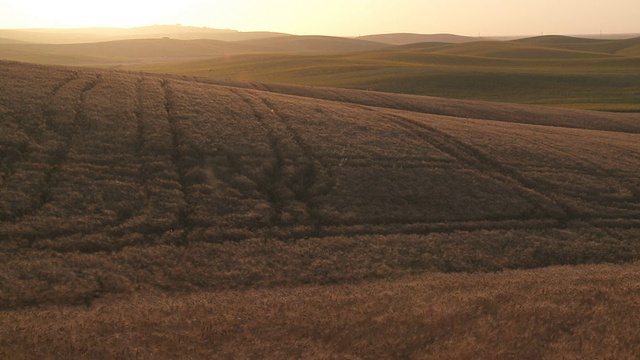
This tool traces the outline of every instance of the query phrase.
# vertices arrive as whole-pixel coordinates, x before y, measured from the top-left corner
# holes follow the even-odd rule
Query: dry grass
[[[409,358],[436,357],[534,358],[560,356],[633,358],[636,338],[622,309],[633,309],[636,266],[568,268],[488,275],[483,272],[565,265],[637,262],[640,258],[640,165],[639,128],[634,116],[338,90],[262,85],[253,83],[217,84],[189,78],[49,67],[4,62],[0,64],[0,332],[0,355],[14,357],[229,357]],[[595,337],[613,333],[604,344],[592,345]],[[466,272],[470,275],[438,275],[443,272]],[[607,294],[604,284],[618,286]],[[590,270],[599,276],[585,280]]]
[[[252,358],[375,359],[632,359],[640,356],[637,308],[640,300],[640,269],[639,265],[616,266],[596,266],[557,267],[531,271],[514,271],[492,274],[422,275],[401,280],[373,282],[361,285],[285,288],[257,290],[167,295],[150,293],[129,298],[110,296],[87,308],[48,307],[6,312],[0,318],[0,356],[13,359],[32,358],[126,358],[149,359],[201,358],[246,359]]]
[[[117,238],[104,235],[80,235],[39,242],[34,249],[3,246],[1,254],[0,274],[3,280],[0,284],[0,309],[8,310],[49,304],[68,305],[88,305],[109,294],[133,294],[150,290],[172,293],[184,291],[260,288],[279,286],[293,287],[306,284],[341,284],[358,283],[381,278],[396,278],[422,272],[480,272],[535,268],[556,265],[567,265],[632,262],[640,258],[640,232],[636,229],[588,228],[566,230],[542,229],[456,231],[426,235],[349,235],[343,227],[336,229],[342,236],[282,241],[254,239],[235,242],[207,243],[207,233],[190,235],[188,246],[144,245],[144,236],[139,233]],[[353,233],[379,230],[372,226],[352,229]],[[178,239],[159,239],[155,241],[181,241],[180,233]],[[386,230],[402,233],[404,228]],[[443,229],[447,226],[455,228],[457,224],[444,224]],[[546,224],[527,224],[531,226],[542,226]],[[114,252],[113,247],[123,248]]]

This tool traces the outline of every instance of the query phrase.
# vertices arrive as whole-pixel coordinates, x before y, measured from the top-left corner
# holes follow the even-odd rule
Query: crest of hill
[[[218,29],[203,27],[194,27],[174,25],[155,25],[146,27],[126,28],[84,28],[62,29],[32,29],[10,30],[0,30],[0,37],[34,43],[57,44],[71,44],[125,40],[168,37],[176,39],[189,40],[203,39],[225,41],[236,41],[288,35],[283,33],[269,32],[242,32],[234,30]]]
[[[600,58],[611,54],[600,52],[591,48],[592,43],[587,43],[588,47],[582,46],[573,47],[563,43],[552,43],[551,45],[543,43],[539,43],[491,41],[484,41],[482,42],[474,42],[459,44],[454,44],[447,46],[436,48],[432,51],[442,54],[447,54],[491,58],[541,60],[579,59]]]
[[[404,45],[399,45],[396,49],[401,50],[399,49],[414,50],[431,50],[435,48],[451,45],[453,43],[439,42],[419,42],[417,43],[412,43]]]
[[[395,45],[404,45],[416,43],[430,43],[434,42],[445,43],[461,43],[486,40],[485,38],[463,36],[451,34],[426,34],[404,33],[397,33],[393,34],[382,34],[362,36],[356,39],[380,42]]]
[[[23,44],[28,42],[13,39],[7,38],[0,38],[0,45],[11,44]]]
[[[49,64],[89,65],[167,62],[183,62],[204,59],[218,58],[231,55],[267,53],[310,54],[327,54],[370,51],[387,48],[391,45],[345,38],[312,36],[287,36],[275,38],[264,38],[245,41],[227,41],[203,39],[195,40],[179,40],[170,38],[154,39],[136,39],[74,44],[26,44],[16,43],[0,44],[0,58],[7,60],[22,61]],[[240,33],[230,33],[234,37]]]
[[[207,40],[230,41],[237,41],[284,36],[289,35],[284,33],[263,31],[249,32],[243,32],[235,30],[225,29],[216,29],[204,27],[195,27],[172,25],[156,25],[152,26],[127,29],[117,29],[111,34],[112,40],[125,39],[136,39],[166,37],[183,40]]]
[[[638,43],[630,46],[618,52],[618,54],[626,56],[636,56],[636,57],[640,56],[640,40]]]
[[[400,110],[426,114],[449,116],[457,118],[498,121],[504,122],[580,129],[599,130],[640,134],[640,114],[620,114],[580,110],[554,108],[539,106],[481,101],[450,99],[434,97],[385,93],[357,90],[314,87],[280,84],[263,84],[240,82],[218,82],[226,85],[242,87],[257,87],[267,91],[310,98]],[[205,83],[212,83],[211,79],[199,79]]]
[[[78,54],[83,53],[98,56],[107,56],[110,54],[117,57],[129,57],[134,58],[141,57],[162,58],[171,57],[184,58],[220,56],[226,53],[243,53],[254,52],[253,48],[242,44],[216,40],[178,40],[167,38],[161,39],[146,39],[124,40],[96,43],[66,45],[62,46],[70,52]]]
[[[532,44],[545,47],[573,51],[577,51],[599,53],[615,55],[631,56],[635,56],[640,45],[640,37],[624,39],[596,39],[582,38],[563,36],[541,36],[537,37],[516,40],[512,42]]]
[[[586,43],[592,43],[596,42],[607,41],[598,39],[576,37],[557,35],[546,35],[544,36],[537,36],[533,37],[514,40],[514,42],[530,43],[543,44],[563,44]]]
[[[326,36],[300,36],[291,35],[285,36],[242,41],[242,44],[254,46],[262,48],[272,52],[295,53],[336,53],[359,52],[379,50],[387,48],[391,45],[372,41]]]
[[[179,40],[164,38],[166,39],[147,39],[125,40],[79,44],[9,44],[0,46],[0,56],[6,59],[44,63],[50,63],[57,60],[72,63],[88,64],[115,63],[126,63],[142,61],[183,61],[204,58],[220,57],[226,54],[252,53],[260,51],[251,46],[238,43],[213,40]]]

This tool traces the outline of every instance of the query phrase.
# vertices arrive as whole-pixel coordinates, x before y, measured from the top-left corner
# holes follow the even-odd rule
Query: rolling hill
[[[185,61],[206,58],[219,58],[226,54],[243,53],[253,53],[261,51],[242,44],[211,40],[177,40],[165,38],[166,39],[148,39],[126,40],[80,44],[20,44],[0,46],[0,57],[9,60],[24,60],[31,59],[31,62],[51,64],[60,60],[59,64],[74,64],[95,65],[132,63],[141,62],[150,62]]]
[[[225,41],[204,39],[194,40],[180,40],[167,37],[163,38],[123,40],[78,44],[46,44],[0,43],[0,59],[48,64],[65,65],[104,66],[104,65],[117,66],[135,63],[182,62],[214,58],[222,59],[241,54],[265,54],[276,53],[299,54],[329,54],[377,50],[389,47],[389,45],[368,41],[324,36],[280,36],[240,41]]]
[[[622,112],[640,112],[640,101],[636,86],[640,81],[640,38],[612,40],[579,38],[563,36],[545,36],[509,41],[479,41],[456,43],[434,41],[461,41],[457,38],[408,34],[390,34],[379,42],[363,40],[377,38],[365,37],[355,39],[319,36],[279,36],[273,33],[243,33],[231,31],[217,31],[210,34],[229,36],[239,41],[158,39],[136,39],[83,44],[52,45],[48,44],[0,44],[0,59],[48,64],[121,68],[129,70],[233,80],[251,80],[260,82],[333,87],[444,97],[458,99],[491,101]],[[149,32],[159,34],[171,31],[180,36],[200,36],[193,28],[157,27],[149,29],[137,29],[134,35]],[[401,42],[431,40],[403,45],[392,45],[384,42]],[[249,40],[240,40],[247,36],[255,36]]]
[[[68,29],[22,29],[18,30],[0,29],[0,37],[22,41],[37,43],[54,44],[69,44],[103,42],[111,41],[169,37],[174,39],[189,40],[204,40],[235,41],[255,39],[287,35],[283,33],[267,32],[242,32],[233,30],[215,29],[203,27],[194,27],[175,25],[156,25],[132,28],[90,28]]]
[[[325,356],[404,357],[436,356],[464,358],[478,347],[489,349],[486,356],[508,353],[537,358],[546,354],[589,354],[588,342],[565,339],[564,332],[583,338],[614,333],[620,341],[600,350],[633,356],[638,339],[628,325],[629,294],[637,287],[637,262],[640,258],[640,117],[636,114],[620,114],[347,90],[27,64],[1,61],[0,72],[0,355],[118,358],[134,354],[151,357],[159,349],[200,357],[318,357]],[[96,343],[89,340],[124,333],[127,341]],[[499,348],[492,348],[498,330],[505,332]],[[444,337],[470,346],[449,348]],[[391,344],[373,346],[384,338]],[[374,335],[389,328],[381,339]]]
[[[640,79],[640,57],[635,56],[640,39],[617,40],[570,43],[544,38],[530,40],[534,43],[484,41],[459,44],[420,43],[358,53],[306,56],[287,54],[251,54],[233,57],[232,61],[212,59],[176,64],[148,64],[126,67],[131,70],[235,80],[252,80],[261,82],[294,84],[308,86],[324,86],[454,98],[544,105],[610,111],[640,111],[640,99],[637,90]]]
[[[456,43],[461,43],[479,41],[488,40],[484,38],[478,38],[449,34],[424,34],[402,33],[397,33],[395,34],[383,34],[362,36],[357,38],[358,39],[383,43],[394,45],[404,45],[416,43],[429,42]]]
[[[18,44],[25,43],[25,42],[17,40],[6,38],[0,38],[0,45],[11,44]]]
[[[588,39],[562,36],[543,36],[517,40],[516,42],[531,44],[535,44],[539,46],[569,50],[616,55],[622,55],[633,56],[633,52],[629,49],[634,49],[640,46],[640,37],[617,40]]]
[[[242,41],[241,43],[267,49],[271,52],[302,54],[308,53],[314,54],[348,53],[370,51],[384,49],[390,46],[379,42],[357,39],[325,36],[298,36],[288,35],[290,36],[272,37],[265,39],[259,39]]]

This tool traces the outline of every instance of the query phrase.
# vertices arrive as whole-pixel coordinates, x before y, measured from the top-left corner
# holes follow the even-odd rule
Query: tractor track
[[[553,199],[546,194],[542,193],[535,187],[535,183],[524,177],[514,170],[507,166],[494,160],[481,151],[458,140],[454,137],[424,123],[396,115],[390,115],[388,119],[398,125],[411,132],[430,145],[455,158],[462,163],[490,177],[499,182],[513,185],[520,189],[521,196],[529,202],[542,216],[556,219],[561,223],[569,222],[573,217],[571,209]]]
[[[313,202],[314,198],[327,192],[331,186],[326,179],[331,179],[330,171],[314,154],[303,138],[279,112],[275,106],[268,100],[256,95],[254,100],[249,96],[236,89],[229,89],[251,108],[257,121],[264,130],[276,160],[271,170],[270,182],[261,184],[261,188],[267,193],[267,197],[272,201],[278,213],[282,212],[288,201],[282,198],[274,187],[281,185],[285,187],[293,194],[296,201],[303,205],[313,227],[314,233],[318,233],[320,220]],[[283,170],[286,164],[291,164],[296,170],[296,175],[286,175]],[[285,150],[293,145],[293,150],[303,156],[292,156]],[[285,144],[285,139],[290,139],[290,144]],[[257,109],[264,108],[264,114]],[[321,178],[326,178],[324,184]]]
[[[61,139],[62,144],[55,149],[52,160],[44,174],[44,183],[37,197],[37,204],[30,210],[20,214],[16,214],[10,219],[3,219],[8,221],[19,222],[23,217],[36,215],[46,204],[51,203],[51,197],[53,189],[58,185],[61,171],[67,161],[77,135],[79,125],[83,119],[85,110],[84,106],[87,94],[101,82],[102,76],[99,74],[88,80],[82,79],[85,83],[78,96],[76,106],[73,110],[74,113],[70,123],[62,124],[63,126],[54,125],[54,119],[56,114],[54,112],[45,110],[45,123],[48,129],[57,134]],[[58,87],[52,94],[47,108],[50,108],[55,96],[59,94],[64,88],[70,85],[75,81],[81,81],[80,77],[76,77]],[[37,239],[29,239],[31,245]]]
[[[177,171],[178,181],[184,202],[186,204],[184,208],[178,211],[178,227],[183,231],[180,245],[187,245],[189,232],[193,230],[190,221],[190,213],[191,213],[188,193],[187,189],[186,174],[187,170],[184,165],[184,156],[181,152],[180,147],[180,131],[178,127],[178,121],[174,116],[172,103],[173,91],[171,87],[171,82],[167,79],[163,79],[161,83],[164,99],[164,105],[166,113],[166,119],[171,133],[172,143],[172,161]]]

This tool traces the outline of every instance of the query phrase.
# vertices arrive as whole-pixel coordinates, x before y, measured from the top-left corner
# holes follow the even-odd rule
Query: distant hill
[[[614,40],[621,40],[633,38],[640,37],[640,33],[632,33],[612,34],[603,33],[601,34],[590,34],[574,35],[577,37],[593,39]]]
[[[202,27],[194,27],[171,25],[157,25],[133,28],[89,28],[67,29],[32,29],[10,30],[0,30],[0,37],[35,43],[62,44],[69,44],[99,42],[136,39],[169,37],[176,39],[189,40],[204,39],[226,41],[237,41],[287,35],[282,33],[266,32],[241,32],[233,30],[225,30]]]
[[[22,44],[26,43],[26,42],[18,40],[5,38],[0,38],[0,45],[11,44]]]
[[[259,47],[271,52],[296,53],[334,53],[370,51],[388,48],[388,44],[360,39],[352,39],[339,37],[321,36],[291,36],[274,37],[243,41],[239,43]]]
[[[250,80],[263,82],[359,89],[454,98],[535,104],[609,111],[640,111],[637,89],[640,78],[640,57],[634,56],[640,49],[638,39],[569,43],[543,42],[546,38],[534,40],[539,43],[486,41],[457,44],[443,43],[421,43],[387,47],[379,50],[347,54],[321,54],[310,56],[297,54],[250,54],[235,56],[233,60],[209,59],[177,64],[148,64],[126,67],[131,70],[198,76],[221,79]]]
[[[449,54],[490,58],[539,60],[544,59],[578,59],[599,58],[603,57],[603,54],[589,49],[581,50],[560,46],[540,46],[536,43],[531,44],[523,42],[486,41],[484,42],[474,42],[458,44],[453,44],[448,46],[435,49],[432,51],[441,54]],[[553,42],[554,45],[559,43]]]
[[[554,35],[547,35],[545,36],[539,36],[514,40],[516,42],[528,43],[539,44],[564,44],[587,43],[591,43],[605,41],[607,40],[575,37]]]
[[[505,41],[522,40],[520,39],[534,38],[548,36],[566,36],[574,38],[588,39],[607,40],[620,40],[629,39],[637,37],[640,37],[640,33],[624,33],[620,34],[581,34],[559,35],[531,35],[509,36],[496,36],[490,37],[495,40]]]
[[[312,54],[326,54],[367,51],[388,48],[387,44],[335,37],[303,36],[287,36],[283,37],[256,39],[245,41],[193,40],[177,40],[172,38],[123,40],[80,44],[22,44],[18,43],[0,44],[0,59],[52,64],[87,65],[111,65],[139,63],[180,62],[244,54],[269,53]]]
[[[640,40],[638,43],[630,46],[617,52],[619,55],[640,57]]]
[[[431,50],[435,48],[443,47],[447,45],[451,45],[451,43],[439,42],[420,42],[418,43],[412,43],[404,45],[399,45],[397,49],[398,50],[402,49],[413,50]]]
[[[589,52],[607,54],[633,56],[635,53],[635,48],[640,45],[640,37],[626,39],[610,40],[579,38],[563,36],[541,36],[516,40],[515,42],[521,43],[534,44],[539,46],[564,50]]]
[[[96,65],[144,62],[159,62],[184,61],[205,58],[220,57],[226,54],[242,54],[260,52],[250,46],[239,43],[213,40],[177,40],[165,38],[165,39],[124,40],[82,44],[17,44],[0,46],[0,58],[45,63],[50,63],[59,59],[61,63],[74,64]]]
[[[388,34],[370,35],[358,37],[357,39],[372,41],[396,45],[403,45],[415,43],[435,42],[448,43],[461,43],[488,40],[485,38],[471,37],[448,34],[424,34],[402,33],[398,33],[394,34]]]

